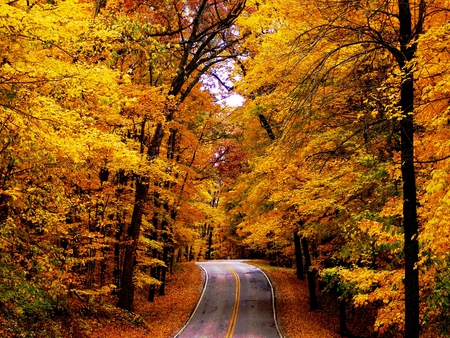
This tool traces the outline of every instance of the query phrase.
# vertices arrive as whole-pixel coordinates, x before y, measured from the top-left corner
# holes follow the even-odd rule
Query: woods
[[[434,291],[435,271],[428,257],[446,257],[447,249],[427,246],[428,219],[423,213],[430,195],[425,186],[433,185],[429,175],[444,166],[448,155],[440,148],[441,156],[430,158],[427,139],[448,131],[445,123],[437,127],[436,120],[447,114],[447,97],[440,92],[430,100],[422,96],[422,90],[428,81],[434,82],[446,73],[428,72],[435,66],[422,56],[431,51],[433,43],[427,37],[435,27],[446,24],[447,4],[438,2],[310,1],[300,5],[293,2],[266,3],[256,2],[248,9],[252,14],[240,21],[242,29],[253,33],[246,41],[250,57],[245,61],[246,75],[236,87],[248,99],[241,112],[253,126],[249,128],[244,141],[251,151],[250,174],[239,176],[239,182],[230,198],[234,205],[234,213],[244,216],[234,229],[256,253],[271,252],[275,264],[293,259],[295,250],[293,233],[298,223],[303,224],[298,235],[311,243],[314,259],[310,271],[318,271],[322,287],[354,307],[375,306],[377,310],[375,329],[379,335],[403,335],[407,337],[417,337],[431,327],[446,330],[438,318],[430,319],[431,312],[439,310],[425,301]],[[262,115],[275,127],[278,141],[274,144],[265,143],[263,127],[256,133],[258,118]]]
[[[239,37],[227,32],[243,8],[243,2],[194,2],[189,5],[174,1],[168,6],[156,7],[160,4],[106,1],[100,6],[86,1],[44,2],[14,1],[1,6],[2,63],[1,68],[1,161],[2,223],[1,232],[2,272],[1,303],[5,305],[2,314],[15,335],[25,331],[38,331],[44,321],[56,315],[68,315],[79,306],[95,306],[108,303],[110,296],[117,295],[117,306],[133,312],[135,288],[146,288],[164,294],[165,278],[176,258],[187,260],[200,253],[196,230],[213,211],[210,203],[214,189],[218,184],[215,172],[208,163],[213,153],[211,139],[220,129],[217,116],[223,108],[214,104],[214,97],[202,88],[200,79],[212,66],[240,54],[237,45]]]
[[[70,315],[76,308],[112,306],[134,312],[136,292],[143,292],[149,301],[165,295],[166,279],[176,262],[228,258],[268,258],[273,265],[298,267],[297,276],[310,284],[310,310],[320,307],[315,292],[329,293],[341,303],[341,332],[345,331],[346,310],[367,310],[373,317],[373,333],[379,337],[447,337],[449,328],[449,179],[450,167],[449,108],[449,4],[447,0],[283,1],[226,0],[108,1],[68,0],[64,1],[18,0],[0,4],[0,253],[0,313],[12,334],[38,331],[47,319]],[[242,106],[232,107],[225,98],[237,94],[245,100]],[[58,326],[48,336],[58,336]]]

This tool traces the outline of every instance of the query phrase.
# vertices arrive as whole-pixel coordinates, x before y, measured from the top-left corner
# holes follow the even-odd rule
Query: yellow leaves
[[[89,21],[92,8],[90,4],[80,4],[75,1],[63,1],[49,11],[40,11],[38,6],[29,11],[11,6],[2,5],[1,9],[4,14],[0,23],[0,32],[4,32],[10,41],[5,57],[7,61],[0,70],[11,74],[20,85],[16,95],[16,102],[24,107],[20,110],[29,115],[21,116],[24,120],[31,117],[26,129],[34,133],[42,148],[50,149],[55,159],[80,164],[101,153],[110,166],[111,170],[123,169],[128,170],[134,169],[138,172],[147,170],[142,164],[142,157],[128,145],[124,143],[120,135],[109,134],[111,126],[123,124],[120,114],[122,96],[117,81],[119,72],[109,69],[101,63],[92,65],[73,59],[79,52],[90,47],[82,40],[100,38],[104,41],[118,37],[118,33],[112,31],[99,21],[95,23]],[[11,18],[16,18],[23,25],[10,30]],[[18,35],[21,29],[26,31],[26,35]]]
[[[165,121],[164,112],[168,100],[166,95],[168,90],[167,86],[147,86],[130,83],[122,85],[120,93],[123,95],[117,100],[126,110],[128,112],[132,112],[136,115],[142,116],[151,119],[150,123],[154,124]],[[122,78],[126,77],[130,77],[127,75],[123,75]]]
[[[450,195],[448,189],[450,178],[448,174],[448,161],[444,161],[440,164],[440,168],[436,168],[431,174],[431,178],[425,187],[426,192],[421,201],[423,204],[422,212],[424,219],[424,230],[420,236],[420,240],[424,243],[425,247],[424,249],[437,256],[440,257],[450,250],[450,233],[447,227],[443,227],[442,224],[447,224],[450,220],[450,216],[448,212],[450,205]]]
[[[282,214],[277,210],[272,211],[246,222],[241,223],[239,226],[238,232],[241,236],[245,236],[244,242],[251,247],[263,249],[267,249],[268,242],[276,242],[280,243],[284,242],[286,233],[289,233],[289,227],[282,227]]]
[[[439,199],[445,196],[448,186],[450,185],[448,173],[445,171],[441,170],[437,169],[439,170],[434,170],[432,174],[432,179],[429,183],[426,188],[426,192],[430,195],[434,195],[438,197]]]
[[[355,307],[365,306],[369,304],[382,304],[378,309],[377,319],[374,328],[381,333],[389,329],[393,326],[399,325],[404,319],[404,305],[403,294],[404,290],[403,277],[403,270],[385,271],[380,271],[364,268],[357,267],[350,269],[340,267],[324,269],[321,273],[322,276],[337,275],[340,280],[340,288],[347,288],[346,292],[353,294],[352,301]]]
[[[137,271],[135,275],[135,286],[139,288],[142,288],[151,285],[161,285],[161,281],[157,280],[156,278],[150,277],[148,273],[143,273],[139,271]]]
[[[248,14],[239,21],[244,33],[253,32],[248,40],[249,56],[245,61],[246,75],[240,90],[247,97],[247,104],[239,111],[248,124],[247,140],[249,149],[256,149],[249,161],[252,171],[242,176],[233,197],[241,203],[234,210],[243,215],[237,227],[238,236],[246,236],[246,243],[264,248],[269,228],[277,237],[291,220],[305,220],[303,235],[318,236],[324,227],[331,232],[330,241],[341,240],[347,243],[334,249],[352,247],[341,255],[351,261],[355,252],[362,253],[358,264],[376,265],[380,271],[358,268],[339,272],[343,279],[364,292],[355,298],[355,304],[383,303],[376,326],[381,332],[403,320],[404,305],[401,298],[404,294],[401,271],[387,271],[403,264],[403,230],[401,226],[403,208],[400,142],[398,122],[406,117],[399,106],[401,81],[406,78],[389,52],[371,54],[372,38],[359,28],[367,26],[366,20],[370,20],[370,30],[379,31],[381,37],[390,39],[397,36],[398,24],[385,25],[388,13],[398,13],[392,2],[379,10],[380,2],[367,2],[366,6],[356,6],[351,2],[312,2],[318,6],[312,10],[308,1],[294,6],[289,2],[268,2],[250,2]],[[448,157],[450,131],[448,100],[450,90],[448,22],[447,14],[436,13],[431,20],[427,16],[425,33],[419,37],[417,59],[407,65],[415,72],[415,159],[417,167],[420,227],[420,244],[424,254],[418,268],[429,268],[431,261],[442,259],[449,250],[450,234],[445,225],[449,223],[449,160],[433,161]],[[263,130],[250,118],[259,112],[267,115],[283,136],[270,145],[262,143]],[[309,24],[313,27],[328,27],[312,38],[305,30]],[[335,20],[321,26],[327,15]],[[325,250],[328,243],[321,245],[319,250]],[[429,280],[433,272],[424,272]],[[294,14],[285,10],[295,7]],[[292,152],[281,153],[292,146]],[[353,47],[341,49],[347,43]],[[366,46],[360,42],[371,40]],[[366,64],[363,57],[371,57]]]
[[[111,295],[111,294],[116,288],[116,286],[112,284],[104,286],[103,287],[95,290],[83,289],[84,290],[78,289],[71,289],[70,291],[75,293],[80,296],[96,297],[102,295]]]
[[[0,18],[9,20],[9,25],[6,25],[3,20],[0,20],[0,27],[4,28],[9,27],[14,27],[9,30],[10,34],[14,35],[20,32],[31,41],[35,40],[36,44],[40,44],[44,47],[61,44],[65,40],[72,43],[76,41],[81,33],[80,30],[88,30],[89,25],[81,25],[80,23],[85,21],[90,12],[90,5],[86,3],[82,4],[77,1],[70,0],[59,2],[57,6],[53,6],[50,8],[43,8],[40,6],[33,6],[30,10],[25,3],[17,2],[13,5],[8,5],[2,4],[0,8],[0,13],[4,14]],[[69,49],[67,52],[75,52]]]

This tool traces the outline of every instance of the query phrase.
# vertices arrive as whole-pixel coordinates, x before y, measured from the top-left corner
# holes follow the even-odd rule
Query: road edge
[[[269,277],[261,268],[257,267],[256,268],[260,270],[266,278],[269,284],[271,289],[272,299],[273,317],[278,334],[280,338],[283,338],[278,322],[278,320],[276,308],[276,297],[273,284],[270,279]]]
[[[202,292],[196,305],[189,318],[186,322],[184,326],[178,331],[174,337],[175,338],[177,338],[184,330],[188,325],[194,316],[198,309],[203,298],[209,278],[207,271],[200,265],[196,262],[195,264],[199,267],[200,267],[204,274],[205,278],[203,285],[203,287]]]

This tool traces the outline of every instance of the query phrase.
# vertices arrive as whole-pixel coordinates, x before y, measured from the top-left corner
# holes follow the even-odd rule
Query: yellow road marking
[[[226,265],[224,266],[228,269],[229,269],[234,276],[236,281],[235,302],[234,306],[230,323],[225,338],[231,338],[233,335],[236,324],[237,317],[239,308],[240,298],[240,280],[238,274],[230,267]]]

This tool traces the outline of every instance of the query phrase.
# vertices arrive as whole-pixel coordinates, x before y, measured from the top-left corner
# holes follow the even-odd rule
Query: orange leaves
[[[244,237],[244,242],[262,249],[275,238],[282,243],[284,229],[298,226],[294,222],[303,220],[299,233],[317,242],[318,264],[352,267],[356,276],[347,273],[348,284],[357,283],[364,292],[370,292],[370,302],[385,302],[377,327],[389,327],[393,323],[386,320],[390,311],[396,319],[403,289],[389,290],[383,279],[395,271],[397,283],[402,265],[403,233],[400,227],[403,211],[399,150],[400,139],[398,122],[404,119],[404,112],[398,107],[402,72],[396,69],[398,23],[390,20],[399,10],[391,3],[383,3],[371,1],[361,7],[352,2],[306,2],[294,5],[276,2],[252,3],[250,12],[239,21],[244,32],[252,31],[248,39],[249,57],[244,60],[246,71],[241,92],[247,99],[246,105],[239,111],[250,127],[245,134],[246,149],[252,149],[248,160],[250,171],[239,178],[232,201],[237,204],[233,210],[241,216],[237,225],[237,234]],[[443,133],[434,137],[432,149],[438,152],[445,150],[444,131],[445,118],[432,110],[441,106],[436,104],[416,113],[423,116],[422,121],[441,128]],[[253,119],[262,112],[276,128],[277,139],[272,144],[264,143]],[[444,77],[435,83],[430,78],[425,89],[429,94],[437,83],[436,93],[446,93]],[[441,182],[428,188],[437,197],[444,187]],[[418,143],[425,145],[421,127],[417,126]],[[439,67],[429,67],[434,73]]]
[[[437,169],[432,172],[432,180],[429,181],[426,187],[426,194],[424,194],[423,199],[424,207],[422,207],[424,219],[424,231],[420,238],[423,242],[425,246],[425,250],[439,257],[445,256],[450,251],[450,233],[447,227],[443,227],[442,224],[446,224],[450,220],[448,210],[450,203],[450,196],[448,192],[448,174],[446,161],[441,164],[443,169]]]
[[[230,179],[234,179],[239,175],[245,173],[246,161],[246,154],[242,151],[242,146],[232,140],[228,140],[224,139],[221,143],[214,151],[214,158],[211,159],[211,165],[218,169],[221,179],[225,180]]]
[[[402,281],[403,277],[402,269],[389,271],[355,267],[350,269],[338,267],[336,268],[329,268],[321,270],[321,277],[329,281],[332,275],[342,297],[350,299],[353,304],[356,308],[363,307],[372,307],[376,306],[378,310],[376,320],[373,329],[381,334],[398,329],[398,325],[404,320],[404,308],[403,299],[404,285]]]

